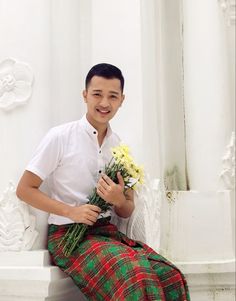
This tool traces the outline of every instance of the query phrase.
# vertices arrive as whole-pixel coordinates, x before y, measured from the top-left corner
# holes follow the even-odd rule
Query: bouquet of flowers
[[[123,178],[125,185],[125,190],[129,189],[133,189],[135,190],[138,185],[143,183],[143,169],[135,163],[133,159],[130,154],[128,146],[121,144],[120,145],[111,149],[112,153],[112,158],[107,166],[106,164],[104,173],[112,180],[116,183],[118,183],[117,174],[119,171]],[[78,244],[83,238],[86,231],[89,226],[85,224],[80,223],[76,223],[71,227],[70,227],[60,243],[65,242],[63,249],[64,255],[69,256]],[[96,205],[101,208],[102,212],[106,212],[111,206],[111,205],[103,200],[97,193],[95,187],[93,191],[89,198],[88,204]]]

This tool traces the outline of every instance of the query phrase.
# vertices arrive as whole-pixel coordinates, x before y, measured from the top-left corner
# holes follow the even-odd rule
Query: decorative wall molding
[[[176,191],[172,190],[170,191],[166,191],[166,200],[171,203],[171,202],[175,202],[176,198],[177,200],[178,192],[180,191]]]
[[[174,167],[170,169],[166,169],[164,175],[164,181],[165,189],[168,191],[172,191],[172,190],[176,191],[181,190],[186,190],[186,188],[184,184],[183,178],[177,166],[172,166]]]
[[[146,174],[145,184],[143,184],[135,197],[135,208],[134,212],[130,218],[127,227],[127,235],[133,239],[140,240],[146,243],[156,251],[158,252],[160,247],[160,215],[163,193],[161,186],[160,179],[152,179]]]
[[[221,7],[225,13],[227,18],[227,21],[229,25],[235,25],[236,15],[236,1],[234,0],[218,0],[220,4]]]
[[[28,205],[17,198],[16,194],[16,190],[14,185],[11,181],[8,187],[4,192],[2,197],[0,197],[0,251],[13,251],[30,250],[32,247],[39,233],[35,230],[35,224],[36,220],[34,216],[30,214]]]
[[[226,146],[226,150],[225,154],[222,158],[223,165],[223,169],[221,173],[220,172],[220,177],[223,181],[226,189],[234,189],[235,187],[235,132],[232,132],[232,133],[229,144]]]
[[[118,227],[119,231],[123,232],[129,237],[133,239],[141,241],[147,244],[151,247],[158,252],[160,247],[160,214],[163,196],[161,185],[159,179],[152,179],[146,174],[144,183],[138,190],[135,194],[134,200],[135,202],[135,209],[130,218],[123,218],[116,216],[113,217],[113,221]]]
[[[31,67],[27,64],[16,60],[12,58],[8,58],[0,62],[0,109],[6,110],[11,110],[20,105],[24,105],[28,101],[31,96],[32,92],[33,78],[33,73]]]

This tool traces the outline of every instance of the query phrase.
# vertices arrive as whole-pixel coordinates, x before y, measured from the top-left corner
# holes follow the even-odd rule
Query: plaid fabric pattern
[[[149,300],[170,301],[189,301],[190,299],[186,282],[184,277],[178,269],[171,263],[145,244],[130,239],[122,233],[117,230],[116,226],[109,223],[108,219],[102,219],[93,226],[89,228],[84,239],[75,250],[70,257],[65,257],[62,251],[63,246],[58,247],[61,239],[71,225],[49,225],[48,248],[54,263],[72,278],[75,283],[89,300],[94,301],[145,301]]]

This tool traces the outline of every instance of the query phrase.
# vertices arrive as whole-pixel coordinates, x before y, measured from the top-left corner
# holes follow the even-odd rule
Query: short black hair
[[[106,63],[99,63],[101,64],[94,65],[89,71],[86,77],[85,81],[85,85],[86,89],[87,89],[93,76],[98,76],[103,77],[107,79],[113,79],[115,78],[120,80],[121,90],[123,94],[124,86],[124,78],[120,69],[117,67],[113,65]]]

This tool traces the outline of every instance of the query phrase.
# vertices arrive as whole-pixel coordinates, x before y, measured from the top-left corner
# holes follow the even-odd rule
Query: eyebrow
[[[100,93],[104,91],[98,89],[94,89],[91,91],[96,92],[100,92]],[[114,94],[119,95],[119,93],[115,91],[109,91],[110,94]]]

